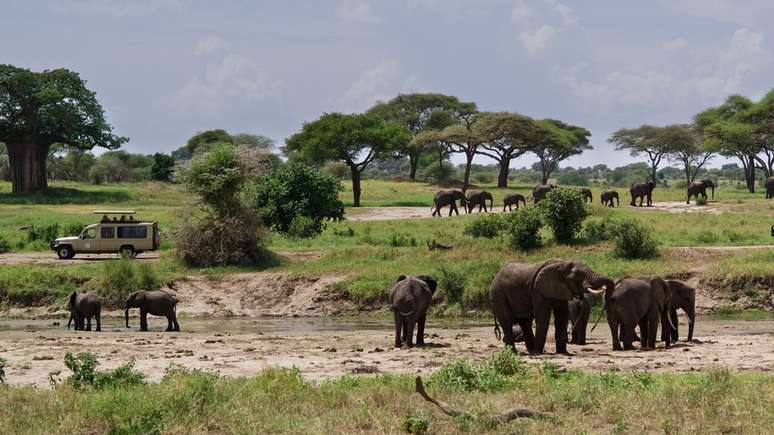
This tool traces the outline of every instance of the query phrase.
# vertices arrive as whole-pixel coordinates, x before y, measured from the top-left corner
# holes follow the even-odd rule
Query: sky
[[[278,144],[324,112],[363,112],[380,100],[388,100],[399,93],[439,92],[477,103],[479,110],[516,112],[536,118],[556,118],[591,130],[593,150],[568,160],[565,165],[586,166],[603,163],[611,167],[636,161],[625,152],[615,152],[606,140],[617,128],[690,122],[693,115],[735,93],[758,99],[774,86],[774,58],[772,51],[774,4],[771,0],[651,0],[575,0],[218,0],[3,0],[0,16],[0,62],[37,70],[64,67],[79,72],[98,96],[116,133],[131,138],[125,149],[141,153],[170,152],[198,131],[221,128],[233,133],[247,132],[272,137]],[[532,160],[528,156],[512,163],[514,167],[529,166]],[[490,163],[483,156],[476,163]]]

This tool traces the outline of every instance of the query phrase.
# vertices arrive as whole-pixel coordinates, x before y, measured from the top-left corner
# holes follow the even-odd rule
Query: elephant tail
[[[498,341],[501,340],[501,332],[498,321],[496,315],[494,318],[494,332],[495,336]]]

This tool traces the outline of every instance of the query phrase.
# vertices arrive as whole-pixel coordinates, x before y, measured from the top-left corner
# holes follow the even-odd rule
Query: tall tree
[[[647,125],[643,125],[637,128],[626,128],[620,129],[613,133],[607,141],[615,145],[616,150],[629,150],[630,154],[635,157],[642,155],[647,156],[650,169],[650,175],[653,182],[658,183],[657,174],[658,168],[662,161],[667,155],[669,150],[666,145],[658,140],[661,131],[661,127]]]
[[[478,126],[486,140],[478,151],[479,154],[489,157],[497,162],[499,167],[498,182],[498,187],[503,188],[507,186],[511,160],[515,159],[528,151],[527,145],[536,133],[537,125],[532,119],[515,113],[499,112],[495,113],[488,113],[479,115]]]
[[[162,153],[155,153],[153,156],[153,163],[151,169],[151,178],[155,180],[168,182],[172,180],[172,175],[174,171],[175,159],[170,155]]]
[[[377,115],[369,114],[351,114],[329,113],[323,115],[317,120],[304,124],[303,129],[286,140],[286,152],[292,157],[296,157],[319,164],[327,160],[340,160],[347,164],[350,169],[355,208],[360,206],[361,186],[361,173],[375,159],[395,158],[411,139],[411,134],[405,127],[393,122],[387,122]]]
[[[462,189],[464,193],[469,187],[470,175],[473,160],[481,145],[486,142],[488,138],[484,136],[484,132],[477,123],[479,113],[471,113],[459,118],[459,122],[445,128],[436,134],[429,135],[430,138],[436,141],[449,152],[454,153],[460,153],[465,155],[466,162]]]
[[[387,102],[378,103],[367,112],[377,115],[388,121],[396,122],[406,127],[412,133],[412,140],[406,145],[405,154],[409,157],[410,169],[409,179],[415,180],[420,156],[431,148],[431,142],[420,140],[414,140],[424,129],[438,129],[439,111],[445,119],[464,117],[476,111],[476,103],[468,102],[460,102],[457,97],[434,93],[401,94]]]
[[[238,146],[254,149],[258,149],[270,151],[274,148],[274,140],[266,136],[246,133],[240,133],[232,136],[233,143]]]
[[[36,72],[8,65],[0,65],[0,140],[6,144],[11,171],[11,179],[14,193],[43,192],[47,187],[46,159],[52,145],[58,143],[84,150],[88,150],[98,146],[110,149],[118,148],[129,139],[114,135],[94,92],[88,89],[77,73],[64,69],[59,69]]]
[[[686,177],[686,183],[689,185],[694,181],[696,176],[702,167],[712,158],[715,151],[710,141],[707,141],[689,125],[678,124],[676,125],[671,125],[661,128],[658,140],[665,144],[668,150],[668,156],[671,161],[683,164],[684,173]]]
[[[744,123],[750,125],[753,130],[755,143],[759,148],[753,158],[756,162],[756,166],[764,172],[767,178],[774,175],[774,90],[771,90],[758,102],[754,104],[746,110],[741,111],[738,115],[739,120]]]
[[[541,172],[541,178],[542,184],[547,184],[551,174],[558,168],[560,162],[572,156],[580,154],[584,151],[592,149],[589,143],[590,132],[584,128],[567,124],[561,121],[550,119],[537,121],[537,127],[529,137],[529,151],[536,155]]]

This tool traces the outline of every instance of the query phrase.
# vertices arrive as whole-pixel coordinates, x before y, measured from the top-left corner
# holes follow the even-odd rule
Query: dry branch
[[[427,242],[428,249],[432,251],[433,250],[439,249],[444,250],[448,250],[453,249],[453,245],[447,245],[438,243],[434,240],[430,241],[432,242]]]

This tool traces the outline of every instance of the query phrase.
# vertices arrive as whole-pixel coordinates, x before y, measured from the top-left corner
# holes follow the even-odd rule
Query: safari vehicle
[[[133,211],[95,211],[94,214],[103,215],[99,223],[86,226],[79,236],[55,238],[51,243],[51,247],[57,254],[60,259],[69,259],[80,253],[119,253],[123,256],[133,258],[139,253],[158,249],[160,242],[157,223],[135,220]]]

